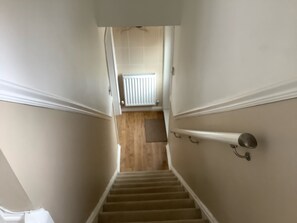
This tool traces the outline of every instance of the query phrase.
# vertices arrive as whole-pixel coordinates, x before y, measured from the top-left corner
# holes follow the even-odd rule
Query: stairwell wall
[[[217,114],[181,119],[175,119],[171,116],[170,127],[175,128],[193,129],[204,131],[241,132],[249,132],[255,135],[258,141],[258,147],[251,151],[251,162],[236,157],[229,145],[208,141],[201,140],[198,145],[190,142],[187,138],[176,139],[171,133],[169,137],[172,164],[204,204],[220,223],[234,223],[239,222],[243,223],[278,222],[294,222],[297,217],[294,204],[297,198],[296,188],[297,182],[296,171],[297,167],[296,160],[297,154],[295,142],[297,127],[296,109],[297,99],[291,100]],[[238,149],[240,153],[245,154],[246,149]]]
[[[202,140],[198,145],[190,143],[187,138],[177,139],[170,133],[169,141],[172,160],[172,164],[219,222],[226,223],[294,222],[297,217],[294,203],[297,198],[296,187],[297,183],[295,137],[297,123],[296,112],[296,62],[297,58],[296,49],[296,5],[295,1],[213,1],[200,1],[190,0],[183,2],[181,21],[181,26],[176,28],[174,60],[175,73],[173,77],[172,100],[172,109],[170,127],[207,131],[238,132],[249,132],[255,135],[259,145],[251,154],[252,160],[248,162],[235,156],[228,145]],[[272,100],[258,106],[246,106],[234,108],[244,100],[251,101],[255,104],[266,97],[271,99],[275,97],[274,104]],[[288,86],[282,89],[274,87],[286,80],[292,80]],[[290,100],[279,101],[286,98],[285,92],[290,92]],[[273,86],[267,95],[264,91],[267,86]],[[251,92],[262,92],[256,98]],[[218,108],[219,112],[214,112],[213,108]],[[239,149],[240,153],[244,153],[245,149]]]
[[[114,121],[112,115],[111,97],[108,92],[109,87],[104,48],[104,28],[98,31],[93,12],[93,1],[70,0],[62,1],[55,0],[50,2],[30,0],[26,2],[3,0],[0,3],[0,147],[4,158],[8,162],[5,166],[5,174],[1,175],[0,191],[6,190],[9,196],[1,196],[0,205],[19,211],[26,209],[43,207],[49,211],[56,223],[81,223],[86,221],[96,206],[108,183],[116,170],[117,165],[117,142]],[[63,99],[67,107],[69,100],[86,107],[100,112],[103,118],[74,112],[70,112],[42,107],[30,106],[30,98],[22,104],[9,102],[9,98],[18,92],[8,92],[2,88],[2,81],[9,81],[12,85],[30,88],[34,92],[42,92],[42,96],[53,95]],[[14,191],[19,191],[24,200],[20,201]]]

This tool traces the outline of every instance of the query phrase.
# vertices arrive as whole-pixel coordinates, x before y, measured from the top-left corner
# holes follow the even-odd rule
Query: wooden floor
[[[138,171],[157,170],[161,170],[168,169],[167,159],[166,152],[166,142],[162,142],[146,143],[145,135],[144,122],[145,119],[163,119],[163,112],[126,112],[117,118],[118,127],[121,149],[121,172],[130,171]]]

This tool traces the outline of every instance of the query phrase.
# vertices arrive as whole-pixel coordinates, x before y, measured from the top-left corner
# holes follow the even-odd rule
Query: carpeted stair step
[[[173,176],[175,175],[171,172],[165,172],[163,173],[144,173],[128,174],[118,174],[117,178],[119,179],[130,178],[146,178],[163,177],[168,177]]]
[[[112,189],[110,190],[110,194],[137,194],[150,193],[154,193],[171,192],[175,192],[184,191],[184,188],[181,186],[160,186],[156,187],[146,187],[128,188]]]
[[[139,221],[137,222],[132,222],[135,223],[209,223],[209,221],[204,219],[189,219],[185,220],[180,220],[164,221],[152,221],[142,222],[144,221],[140,222]],[[131,222],[126,222],[129,223],[133,223]]]
[[[164,173],[164,174],[168,173],[172,173],[172,171],[170,170],[153,170],[151,171],[134,171],[120,172],[119,175],[134,175],[145,174],[149,175],[150,174],[160,174]]]
[[[177,181],[171,181],[155,182],[148,182],[132,183],[115,183],[113,186],[113,188],[122,188],[145,187],[163,186],[172,186],[181,185],[179,181],[175,180]]]
[[[201,213],[200,209],[190,208],[186,209],[180,209],[164,210],[160,210],[138,211],[132,211],[110,212],[101,212],[99,215],[99,222],[101,223],[122,222],[145,221],[143,222],[152,221],[159,221],[174,220],[193,219],[197,219],[201,218]]]
[[[131,183],[148,182],[156,182],[173,181],[178,180],[177,177],[173,176],[165,176],[163,177],[149,177],[133,178],[120,178],[122,179],[117,178],[115,181],[115,183]]]
[[[115,195],[110,195],[110,193],[107,197],[107,202],[118,202],[137,201],[143,201],[154,200],[158,200],[165,199],[163,200],[174,199],[172,200],[178,199],[182,199],[189,198],[189,196],[187,192],[183,191],[181,192],[175,192],[167,193],[169,192],[163,193],[157,193],[137,194],[129,194],[123,195],[119,194]]]
[[[103,211],[105,212],[116,211],[126,211],[147,210],[160,210],[169,209],[190,208],[195,208],[195,205],[193,200],[189,199],[181,199],[175,200],[171,199],[173,200],[161,200],[149,201],[119,202],[113,203],[115,202],[109,203],[105,203],[103,207]]]

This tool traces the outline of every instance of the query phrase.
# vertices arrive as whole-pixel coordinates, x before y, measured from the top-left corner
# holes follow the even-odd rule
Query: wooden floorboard
[[[144,120],[147,119],[163,119],[163,112],[126,112],[117,117],[118,128],[121,148],[121,171],[136,171],[159,170],[163,170],[168,169],[167,159],[166,152],[166,142],[162,142],[146,143],[145,135]]]

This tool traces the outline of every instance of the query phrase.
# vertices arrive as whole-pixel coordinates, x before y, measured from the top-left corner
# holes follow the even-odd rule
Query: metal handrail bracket
[[[171,132],[175,135],[182,136],[182,135],[186,136],[193,142],[192,138],[201,139],[211,140],[229,144],[233,150],[234,154],[239,157],[241,158],[245,158],[247,161],[251,160],[249,152],[247,152],[243,155],[239,154],[236,149],[240,146],[249,149],[253,149],[257,147],[257,141],[255,137],[251,134],[249,133],[240,133],[218,132],[201,131],[181,129],[176,128],[171,130]]]

